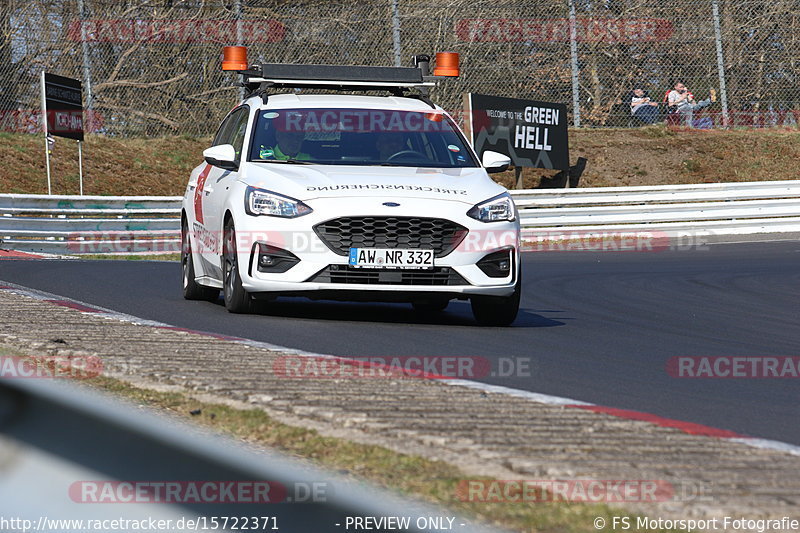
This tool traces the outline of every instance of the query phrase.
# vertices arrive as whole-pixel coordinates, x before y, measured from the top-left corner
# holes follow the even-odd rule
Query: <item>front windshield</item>
[[[266,110],[259,111],[250,149],[250,162],[281,162],[344,165],[370,165],[454,168],[479,166],[453,123],[442,111],[420,112],[389,110],[303,108]]]

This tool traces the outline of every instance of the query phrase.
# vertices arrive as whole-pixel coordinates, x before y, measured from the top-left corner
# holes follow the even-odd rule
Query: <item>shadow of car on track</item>
[[[349,302],[319,300],[315,301],[299,298],[282,297],[272,301],[254,301],[251,315],[281,318],[292,318],[333,321],[413,324],[417,325],[460,326],[478,327],[467,302],[452,301],[443,312],[426,313],[415,311],[409,304]],[[520,307],[517,318],[510,327],[550,327],[566,325],[563,321],[555,320]],[[224,304],[221,299],[214,303],[224,309]]]

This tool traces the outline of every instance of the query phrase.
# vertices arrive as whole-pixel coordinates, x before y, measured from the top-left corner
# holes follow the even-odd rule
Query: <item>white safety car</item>
[[[508,325],[515,320],[520,302],[519,221],[511,196],[486,173],[506,170],[511,160],[502,154],[487,151],[479,159],[451,117],[427,98],[427,89],[442,77],[428,75],[428,56],[415,56],[415,67],[348,67],[275,64],[237,67],[252,93],[224,118],[210,148],[204,151],[205,162],[192,171],[182,205],[183,295],[188,299],[217,299],[222,289],[226,308],[234,313],[249,312],[254,299],[272,300],[279,296],[302,296],[314,299],[409,302],[421,312],[442,311],[452,299],[470,300],[475,319],[481,325]],[[363,90],[389,92],[387,96],[344,94]],[[314,88],[313,94],[298,93],[297,89]]]

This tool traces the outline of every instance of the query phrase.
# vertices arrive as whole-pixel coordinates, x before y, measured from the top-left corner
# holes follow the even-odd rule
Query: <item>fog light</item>
[[[300,261],[295,255],[288,251],[265,243],[258,243],[254,245],[252,254],[257,254],[255,262],[257,268],[259,272],[272,273],[283,273],[289,270]]]
[[[512,259],[513,248],[507,248],[494,252],[487,255],[478,261],[477,265],[488,277],[497,278],[504,278],[510,276],[513,262]]]

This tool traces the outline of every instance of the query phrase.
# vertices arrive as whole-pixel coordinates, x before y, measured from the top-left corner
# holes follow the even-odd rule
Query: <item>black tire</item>
[[[514,292],[508,296],[475,296],[471,298],[471,304],[473,315],[480,326],[494,326],[499,327],[511,325],[516,318],[518,313],[521,295],[521,277],[519,277],[515,286]]]
[[[183,282],[183,295],[186,300],[199,300],[216,301],[219,296],[219,290],[214,288],[201,285],[196,282],[193,261],[191,242],[185,219],[182,224],[181,233],[182,242],[181,253],[181,258]]]
[[[450,302],[449,300],[442,300],[438,301],[427,301],[413,302],[412,306],[415,311],[422,314],[432,314],[441,312],[445,310],[448,306]]]
[[[223,232],[223,294],[225,306],[230,313],[247,313],[251,311],[252,307],[252,299],[249,293],[242,288],[236,245],[235,228],[232,220],[228,220],[225,225]]]

